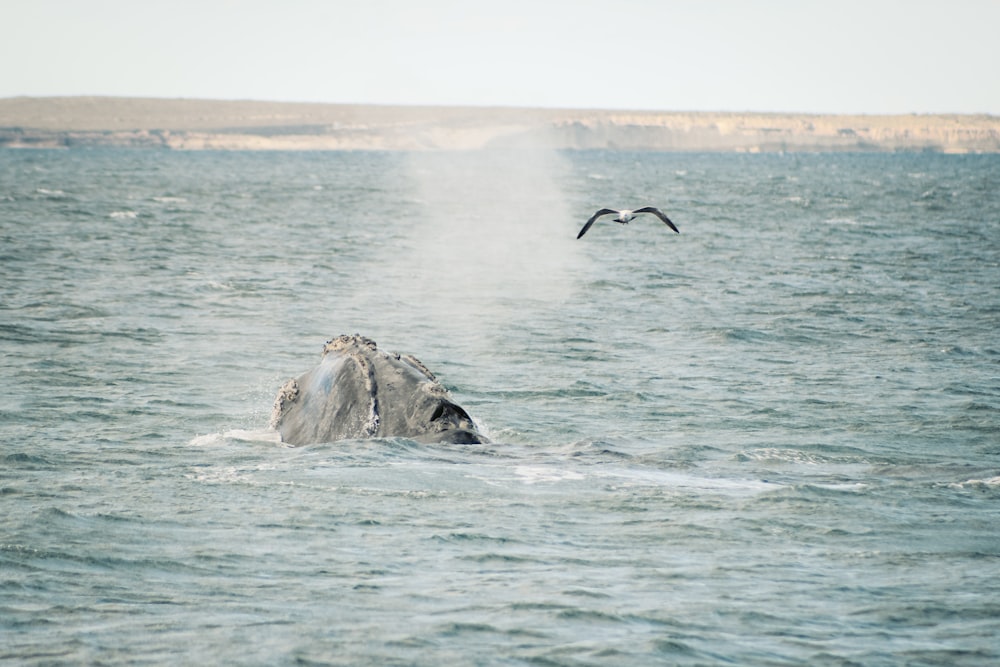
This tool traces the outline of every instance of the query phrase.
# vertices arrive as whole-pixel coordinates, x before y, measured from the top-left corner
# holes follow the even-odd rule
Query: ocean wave
[[[780,448],[766,447],[740,451],[735,457],[737,461],[752,462],[765,462],[810,465],[841,464],[857,464],[866,465],[873,462],[863,455],[829,455],[789,448]]]
[[[980,490],[985,491],[996,492],[1000,491],[1000,476],[981,479],[971,479],[961,482],[951,484],[951,488]]]

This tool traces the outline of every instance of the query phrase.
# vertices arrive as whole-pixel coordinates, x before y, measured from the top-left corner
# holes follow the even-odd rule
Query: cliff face
[[[1000,117],[981,115],[906,115],[892,116],[737,113],[624,112],[618,111],[451,107],[416,107],[82,97],[78,98],[0,98],[0,147],[140,146],[178,149],[267,150],[457,150],[489,147],[508,148],[543,146],[551,148],[689,151],[891,151],[1000,152]]]
[[[558,144],[575,148],[647,148],[659,150],[768,152],[773,151],[885,151],[1000,152],[1000,119],[983,116],[817,116],[771,114],[664,114],[655,116],[615,116],[556,123],[552,130]]]

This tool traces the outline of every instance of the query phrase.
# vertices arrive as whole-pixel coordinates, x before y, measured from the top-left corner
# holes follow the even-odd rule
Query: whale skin
[[[287,382],[277,391],[270,426],[278,431],[283,442],[293,445],[304,445],[350,439],[401,437],[419,441],[476,444],[488,442],[466,410],[459,406],[426,366],[411,355],[403,355],[382,351],[372,339],[357,334],[340,336],[325,343],[320,365]]]

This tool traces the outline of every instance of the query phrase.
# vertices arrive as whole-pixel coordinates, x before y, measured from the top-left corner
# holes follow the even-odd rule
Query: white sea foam
[[[703,492],[723,493],[727,494],[756,493],[764,491],[772,491],[783,486],[781,485],[757,479],[746,479],[702,476],[661,469],[629,467],[624,469],[605,469],[594,472],[595,476],[620,480],[627,485],[649,485],[672,489]]]
[[[580,480],[586,477],[579,472],[554,466],[543,466],[521,465],[515,467],[514,471],[519,480],[527,484],[533,484],[547,482],[559,482],[569,480]]]
[[[952,485],[956,488],[983,487],[1000,487],[1000,476],[982,479],[971,479]]]
[[[252,430],[235,429],[226,431],[195,436],[187,443],[191,446],[200,447],[216,446],[235,442],[252,442],[282,444],[280,434],[273,430]]]

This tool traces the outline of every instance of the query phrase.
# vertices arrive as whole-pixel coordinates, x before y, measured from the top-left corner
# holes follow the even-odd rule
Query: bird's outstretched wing
[[[670,219],[657,208],[648,206],[633,210],[633,213],[652,213],[658,217],[675,232],[679,234],[679,230]]]
[[[613,214],[617,215],[620,211],[606,208],[602,208],[595,213],[586,223],[578,234],[577,239],[581,238],[598,218],[604,215]]]

